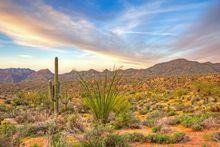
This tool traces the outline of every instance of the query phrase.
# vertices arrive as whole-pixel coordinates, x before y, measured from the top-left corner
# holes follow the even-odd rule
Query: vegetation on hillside
[[[16,93],[4,94],[0,100],[0,146],[17,146],[21,145],[30,146],[41,146],[45,145],[53,147],[67,147],[71,146],[88,147],[123,147],[142,144],[148,145],[152,143],[161,144],[175,144],[179,143],[188,145],[195,137],[193,133],[196,132],[203,134],[198,136],[202,140],[200,144],[212,143],[213,144],[219,143],[220,121],[220,76],[215,74],[209,74],[201,76],[156,77],[151,78],[127,77],[122,74],[121,70],[107,71],[99,76],[89,77],[83,75],[79,75],[79,81],[58,81],[58,71],[53,82],[41,84],[32,83],[32,85],[25,83],[19,84],[20,89]],[[206,133],[202,132],[206,129]]]

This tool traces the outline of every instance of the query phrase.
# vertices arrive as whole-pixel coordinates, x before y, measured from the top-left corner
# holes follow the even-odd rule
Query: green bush
[[[14,125],[7,123],[3,123],[5,124],[1,124],[0,127],[0,134],[7,137],[11,137],[16,131],[16,127]]]
[[[211,138],[213,141],[220,142],[220,132],[216,132],[211,134]]]
[[[9,108],[5,105],[0,104],[0,111],[3,112],[8,112],[9,110]]]
[[[0,127],[0,146],[5,147],[10,146],[8,147],[16,145],[17,142],[13,142],[16,141],[16,138],[13,138],[13,136],[16,132],[16,127],[14,125],[7,123],[3,123],[5,124],[1,124]]]
[[[173,92],[173,96],[176,97],[181,97],[187,94],[188,92],[189,91],[185,88],[178,88]]]
[[[161,131],[162,130],[162,126],[157,126],[152,128],[152,132],[156,133]]]
[[[103,138],[95,138],[91,140],[87,140],[81,143],[82,147],[105,147],[104,144]]]
[[[190,127],[195,131],[200,131],[204,129],[202,125],[200,124],[194,124]]]
[[[125,138],[124,137],[120,135],[112,134],[113,135],[108,135],[105,139],[104,141],[105,147],[128,147],[129,145]]]
[[[48,129],[46,126],[40,126],[28,124],[26,125],[22,126],[24,127],[19,128],[19,132],[21,137],[34,136],[42,135],[46,134],[46,133]]]
[[[79,132],[83,132],[84,130],[84,126],[82,125],[82,121],[79,115],[73,114],[67,116],[66,129],[68,132],[74,133]]]
[[[170,140],[169,136],[160,134],[150,134],[147,136],[147,140],[149,140],[151,142],[155,143],[159,143],[163,144],[176,143],[174,142],[175,141],[171,142],[171,138]]]
[[[132,113],[120,113],[116,118],[114,124],[114,125],[116,129],[125,128],[140,128],[140,122],[136,119]]]
[[[156,119],[148,119],[144,121],[143,124],[144,126],[151,127],[155,126],[156,122]]]
[[[181,124],[185,126],[186,127],[192,128],[193,130],[198,131],[203,130],[202,122],[206,119],[212,116],[209,114],[204,113],[206,114],[192,115],[184,115],[177,118],[176,121],[177,124]]]
[[[122,135],[112,134],[110,134],[106,136],[96,136],[90,137],[90,138],[85,140],[85,141],[81,143],[83,147],[128,147],[129,145],[126,138]]]
[[[12,100],[11,104],[14,106],[18,106],[22,105],[31,107],[35,107],[43,105],[44,107],[48,107],[50,102],[49,98],[48,98],[46,93],[39,92],[35,91],[36,92],[19,92],[15,95],[17,96],[16,98]]]
[[[208,82],[204,81],[206,82],[200,82],[194,83],[194,86],[196,90],[201,97],[208,96],[220,96],[220,88],[218,83],[214,82]]]
[[[59,133],[51,135],[48,137],[49,141],[48,139],[49,143],[49,146],[54,147],[71,147],[71,145],[67,143],[66,138],[63,134]]]
[[[138,133],[134,132],[135,133],[130,133],[122,135],[125,137],[123,138],[126,138],[128,142],[141,142],[141,143],[145,142],[145,137],[142,133]]]
[[[157,134],[149,134],[146,138],[146,140],[153,143],[168,144],[173,144],[179,142],[183,140],[185,135],[184,133],[176,133],[173,135]]]
[[[39,145],[37,144],[33,144],[35,145],[31,145],[30,147],[39,147]]]
[[[140,110],[139,111],[140,114],[143,115],[147,114],[149,110],[150,109],[146,107]]]

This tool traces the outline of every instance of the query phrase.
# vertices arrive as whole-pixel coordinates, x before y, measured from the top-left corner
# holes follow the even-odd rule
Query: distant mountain
[[[0,83],[16,83],[20,82],[24,80],[31,74],[35,71],[32,70],[27,68],[9,68],[5,69],[0,69]]]
[[[41,69],[41,70],[34,72],[28,76],[26,80],[30,81],[31,80],[37,80],[48,81],[48,80],[53,78],[53,73],[48,69]]]
[[[169,76],[190,75],[199,74],[216,73],[220,73],[220,63],[212,63],[210,62],[200,63],[196,61],[191,61],[184,59],[178,59],[167,62],[165,62],[157,64],[149,68],[145,69],[132,69],[121,70],[122,74],[126,77],[138,77],[138,78],[154,76]],[[30,69],[20,68],[10,68],[6,69],[0,69],[0,83],[16,83],[24,81],[36,81],[34,80],[43,81],[48,81],[48,80],[53,78],[53,73],[48,69],[43,69],[38,71],[34,71]],[[85,77],[92,77],[100,75],[98,74],[103,74],[103,72],[111,72],[107,69],[102,72],[99,72],[93,69],[91,69],[87,71],[78,71],[72,70],[71,72],[63,74],[60,75],[60,79],[65,81],[69,80],[76,79],[78,75],[79,74]]]
[[[145,70],[145,75],[164,76],[188,75],[197,74],[215,73],[220,72],[220,64],[218,63],[212,63],[208,62],[204,63],[200,63],[196,61],[191,61],[184,59],[177,59],[171,61],[157,64]]]

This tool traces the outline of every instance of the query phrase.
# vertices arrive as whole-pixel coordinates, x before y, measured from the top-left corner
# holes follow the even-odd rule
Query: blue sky
[[[17,67],[22,67],[31,68],[37,70],[44,68],[48,68],[53,71],[53,57],[58,56],[60,60],[60,72],[70,72],[72,69],[79,70],[95,69],[101,70],[115,66],[123,66],[123,68],[146,68],[156,63],[170,60],[178,58],[186,58],[190,60],[195,60],[203,62],[209,61],[214,62],[220,62],[219,54],[220,52],[220,3],[216,0],[64,0],[38,0],[34,1],[28,0],[0,0],[0,68]]]

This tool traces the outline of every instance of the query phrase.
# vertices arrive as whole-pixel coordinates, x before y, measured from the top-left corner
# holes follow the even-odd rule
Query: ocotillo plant
[[[59,105],[60,89],[60,84],[58,80],[58,59],[59,58],[55,57],[55,71],[54,76],[54,80],[53,84],[51,80],[49,80],[48,85],[48,93],[52,103],[52,108],[53,108],[55,113],[59,113]]]

